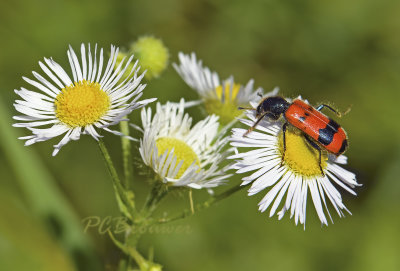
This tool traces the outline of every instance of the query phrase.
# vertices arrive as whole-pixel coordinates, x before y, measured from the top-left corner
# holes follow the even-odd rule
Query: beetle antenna
[[[342,112],[342,114],[343,116],[347,114],[351,111],[352,105],[352,103],[343,114]]]
[[[261,115],[253,125],[253,126],[250,127],[243,135],[244,138],[246,136],[255,129],[258,124],[267,114],[268,113],[263,113],[265,114]]]

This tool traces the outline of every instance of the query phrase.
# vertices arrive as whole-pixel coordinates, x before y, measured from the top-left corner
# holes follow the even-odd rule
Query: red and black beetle
[[[248,109],[256,111],[257,120],[254,124],[243,136],[244,136],[251,132],[264,117],[266,117],[272,120],[278,120],[283,115],[285,121],[282,127],[283,135],[283,153],[282,162],[284,159],[286,148],[286,141],[285,136],[288,123],[302,131],[307,142],[313,147],[319,151],[319,165],[322,173],[324,176],[321,165],[321,147],[333,154],[338,156],[345,152],[348,145],[346,132],[344,130],[339,124],[322,113],[320,111],[325,107],[329,109],[339,116],[342,115],[327,104],[321,104],[316,109],[300,99],[295,99],[291,104],[282,97],[278,96],[263,98],[256,109],[239,107],[239,109]]]

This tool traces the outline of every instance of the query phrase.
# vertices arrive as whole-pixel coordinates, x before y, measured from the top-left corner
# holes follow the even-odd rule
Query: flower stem
[[[115,238],[111,232],[109,230],[109,235],[112,240],[117,247],[126,254],[130,256],[138,265],[141,271],[161,271],[162,269],[161,265],[155,263],[151,260],[147,260],[137,251],[135,247],[129,246],[127,246],[123,244]]]
[[[160,182],[156,182],[153,187],[147,198],[145,203],[141,211],[141,214],[143,218],[147,218],[152,214],[163,197],[169,192],[168,189],[164,184]]]
[[[129,189],[131,179],[133,174],[133,169],[132,164],[133,166],[131,155],[131,140],[125,137],[121,137],[121,141],[123,158],[124,178],[124,184],[125,188]],[[120,122],[120,128],[122,133],[128,136],[129,136],[129,126],[127,121],[124,121]]]
[[[200,211],[207,208],[228,197],[238,191],[248,186],[242,186],[238,185],[240,186],[235,186],[217,195],[212,197],[204,202],[200,204],[196,205],[196,207],[192,207],[189,209],[184,210],[181,214],[173,217],[167,218],[162,218],[155,222],[162,224],[170,222],[188,217],[193,215],[196,211]]]
[[[125,188],[122,185],[112,161],[108,151],[102,139],[101,138],[98,140],[98,144],[102,154],[105,161],[110,175],[112,179],[114,188],[118,197],[120,197],[116,199],[124,205],[125,206],[120,206],[121,211],[129,217],[131,218],[135,216],[136,215],[136,211],[134,202],[132,198],[128,198]],[[127,213],[126,213],[124,208],[126,208]]]

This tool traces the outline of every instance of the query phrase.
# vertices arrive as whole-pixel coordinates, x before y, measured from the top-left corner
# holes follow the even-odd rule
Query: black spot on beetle
[[[307,117],[302,116],[300,118],[299,116],[299,121],[302,122],[304,122],[306,118]]]
[[[326,146],[330,144],[333,140],[334,134],[337,133],[337,132],[340,127],[336,122],[330,119],[329,123],[327,124],[325,128],[321,129],[319,129],[319,134],[318,141],[322,144]]]
[[[331,143],[333,139],[334,133],[331,129],[327,128],[323,129],[320,129],[319,132],[318,142],[326,146],[330,144]]]
[[[338,123],[331,119],[329,119],[329,122],[327,126],[330,126],[336,133],[340,127],[340,125]]]
[[[307,117],[311,115],[307,112],[305,112],[305,116]]]

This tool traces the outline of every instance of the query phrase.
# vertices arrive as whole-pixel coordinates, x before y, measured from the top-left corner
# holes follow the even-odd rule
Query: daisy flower
[[[163,182],[168,183],[174,186],[185,186],[198,189],[215,187],[225,182],[232,175],[225,173],[229,166],[221,167],[221,165],[232,150],[222,151],[228,141],[226,137],[222,137],[218,135],[218,117],[214,115],[209,116],[192,127],[192,119],[188,114],[184,112],[185,103],[183,98],[179,104],[173,103],[168,103],[165,105],[157,104],[156,112],[153,117],[151,108],[142,110],[143,137],[140,141],[140,146],[139,150],[142,158],[145,164],[153,169],[156,174],[161,178]]]
[[[227,124],[237,117],[241,115],[241,113],[238,109],[239,106],[246,106],[250,103],[248,102],[257,100],[258,93],[262,93],[263,89],[261,88],[254,89],[254,80],[250,80],[246,85],[241,85],[234,82],[233,76],[221,82],[217,73],[211,70],[207,67],[203,67],[202,61],[197,59],[195,53],[193,53],[189,56],[182,53],[179,53],[180,64],[173,63],[174,68],[186,83],[190,87],[198,93],[204,103],[205,108],[208,114],[215,114],[219,116],[221,124]],[[277,90],[273,91],[276,95]]]
[[[259,209],[262,213],[270,207],[270,217],[274,215],[279,206],[281,210],[277,213],[280,220],[290,209],[290,218],[294,217],[296,225],[300,222],[305,225],[307,196],[309,191],[319,218],[322,224],[328,225],[325,211],[333,222],[327,205],[328,199],[340,217],[344,216],[344,210],[351,214],[342,201],[341,194],[333,184],[339,186],[350,193],[356,195],[352,188],[358,185],[355,174],[339,166],[347,163],[347,157],[343,155],[337,157],[322,151],[322,175],[319,160],[319,153],[307,143],[299,130],[289,126],[286,132],[286,149],[284,159],[282,162],[283,153],[282,122],[271,122],[265,117],[253,131],[244,137],[247,130],[238,128],[232,130],[231,145],[238,148],[251,148],[251,150],[241,151],[236,150],[236,154],[228,158],[237,159],[233,166],[239,174],[253,172],[251,175],[244,177],[241,185],[246,185],[252,183],[248,191],[248,195],[253,195],[265,189],[270,188],[259,204]],[[250,128],[256,122],[256,116],[254,110],[248,110],[246,114],[248,118],[239,120]],[[258,105],[252,102],[254,108]]]
[[[20,139],[26,140],[25,145],[30,145],[38,142],[45,141],[64,134],[64,136],[58,144],[54,146],[53,156],[57,154],[60,148],[72,140],[78,140],[81,134],[88,134],[97,140],[102,136],[98,133],[99,129],[118,135],[124,135],[117,131],[110,130],[108,127],[127,119],[123,118],[135,109],[142,107],[156,99],[139,100],[143,93],[145,85],[139,83],[145,74],[138,75],[139,68],[136,62],[128,72],[127,69],[132,60],[132,55],[125,63],[125,59],[116,65],[119,48],[111,46],[110,57],[104,69],[103,49],[97,54],[97,44],[92,55],[90,44],[87,48],[82,43],[81,48],[81,62],[70,45],[67,53],[72,73],[72,79],[62,67],[51,58],[44,58],[44,62],[38,62],[41,68],[48,78],[44,77],[37,72],[33,72],[34,80],[24,77],[22,78],[37,90],[22,89],[14,91],[23,100],[16,100],[14,106],[17,111],[24,115],[14,116],[14,120],[23,121],[12,125],[16,127],[25,127],[31,131],[32,135],[20,137]],[[125,72],[129,75],[121,79]]]

